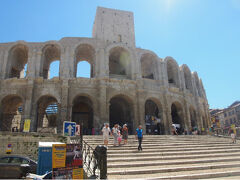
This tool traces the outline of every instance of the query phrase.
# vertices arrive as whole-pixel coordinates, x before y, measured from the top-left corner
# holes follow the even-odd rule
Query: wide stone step
[[[176,143],[156,143],[150,142],[152,143],[147,143],[143,142],[142,145],[142,147],[162,147],[166,146],[170,147],[168,146],[177,147],[178,145],[178,148],[188,146],[206,145],[210,146],[214,147],[212,146],[226,145],[224,146],[229,145],[231,144],[229,143],[207,143],[209,142],[203,143],[189,143],[187,144],[175,142]],[[121,144],[121,146],[127,148],[136,147],[138,146],[138,142],[132,142],[126,145]],[[91,146],[96,147],[98,145],[103,145],[103,143],[87,143]],[[117,147],[113,147],[113,143],[111,141],[108,145],[109,149],[114,148],[116,149],[118,146]]]
[[[240,148],[240,146],[231,146],[227,145],[229,146],[221,146],[223,147],[215,146],[216,147],[208,146],[201,146],[185,148],[185,147],[180,148],[176,149],[175,147],[163,147],[157,148],[159,147],[154,148],[144,149],[144,152],[157,152],[161,151],[162,152],[181,151],[189,151],[196,150],[196,147],[199,151],[206,150],[218,150],[231,149]],[[137,147],[136,147],[133,149],[126,148],[120,149],[111,149],[109,148],[107,152],[110,156],[110,154],[127,153],[136,153],[137,151]]]
[[[123,162],[123,163],[127,161],[144,161],[161,160],[165,160],[182,159],[194,159],[207,158],[207,157],[211,158],[216,157],[214,158],[221,157],[240,157],[240,152],[233,152],[231,153],[213,153],[205,154],[183,155],[177,155],[159,156],[141,157],[142,158],[136,157],[125,157],[125,156],[120,158],[118,157],[108,157],[107,161],[110,163],[111,162]]]
[[[161,179],[199,179],[214,178],[219,177],[234,176],[238,176],[240,175],[240,171],[239,167],[232,167],[230,168],[224,168],[208,169],[204,169],[189,171],[179,171],[160,173],[156,173],[142,174],[124,175],[125,174],[117,175],[108,175],[108,179],[146,179],[150,180]]]
[[[108,158],[115,157],[140,157],[157,156],[162,156],[179,155],[186,155],[197,154],[201,154],[222,153],[226,153],[239,152],[239,148],[237,148],[235,149],[212,150],[202,151],[197,150],[193,151],[179,151],[176,149],[175,151],[177,152],[168,152],[164,151],[164,152],[160,150],[157,152],[146,152],[144,151],[140,152],[136,151],[136,153],[126,153],[110,154],[109,153]]]
[[[183,161],[182,159],[166,160],[161,160],[143,161],[135,161],[131,162],[127,161],[123,162],[113,162],[107,164],[108,168],[112,168],[131,167],[137,167],[152,166],[156,166],[175,165],[179,165],[192,164],[211,163],[216,162],[214,163],[223,162],[230,162],[239,161],[240,163],[240,157],[233,157],[229,156],[231,157],[224,157],[212,158],[206,157],[208,158],[194,159],[186,159]]]
[[[189,139],[185,138],[168,138],[170,139],[162,138],[148,138],[144,137],[143,140],[148,141],[155,141],[160,142],[165,141],[163,142],[170,141],[168,142],[175,141],[189,142],[194,141],[200,141],[198,142],[205,140],[205,141],[214,142],[221,142],[232,141],[229,139],[213,139],[206,137],[205,138],[207,139],[199,138],[193,138]],[[103,140],[102,136],[101,138],[93,139],[84,138],[83,140],[86,141],[91,142],[95,141],[96,142],[104,141]],[[134,137],[130,138],[128,138],[128,141],[132,141],[137,139]],[[109,139],[109,140],[113,140],[114,139],[111,135]]]
[[[240,163],[239,161],[237,162],[226,162],[212,163],[192,164],[187,164],[183,166],[181,165],[166,165],[163,167],[153,166],[141,167],[137,167],[119,168],[108,168],[108,174],[111,175],[122,175],[141,174],[145,174],[152,173],[150,174],[157,173],[173,172],[184,171],[188,171],[199,170],[210,169],[229,168],[236,167],[240,167]]]

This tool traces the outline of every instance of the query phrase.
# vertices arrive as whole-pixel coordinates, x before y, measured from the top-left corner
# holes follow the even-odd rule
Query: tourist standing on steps
[[[119,129],[118,128],[118,124],[115,124],[113,128],[112,129],[112,134],[114,138],[114,146],[117,146],[118,144],[118,133]]]
[[[108,146],[109,138],[109,134],[111,134],[111,129],[110,131],[109,124],[107,123],[105,123],[105,125],[102,129],[103,137],[104,145],[107,146]]]
[[[172,125],[172,134],[174,135],[178,135],[176,127],[173,123]]]
[[[233,129],[230,129],[230,134],[232,139],[232,143],[236,143],[236,136]]]
[[[143,138],[143,132],[142,127],[140,124],[139,126],[136,130],[136,139],[138,139],[138,144],[139,142],[138,147],[138,151],[140,151],[141,150],[142,152],[142,146],[141,146]]]
[[[128,136],[128,131],[127,124],[124,124],[123,127],[122,132],[122,136],[124,140],[124,144],[127,144]]]

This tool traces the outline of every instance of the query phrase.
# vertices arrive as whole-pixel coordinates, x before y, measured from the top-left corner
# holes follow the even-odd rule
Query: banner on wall
[[[25,119],[24,124],[23,132],[29,132],[30,130],[30,126],[31,120],[29,119]]]

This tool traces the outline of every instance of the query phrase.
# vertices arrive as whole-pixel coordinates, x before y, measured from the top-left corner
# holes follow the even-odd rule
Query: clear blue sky
[[[200,78],[202,78],[209,102],[210,108],[223,108],[228,106],[236,100],[240,100],[240,0],[4,0],[0,0],[0,42],[10,42],[19,40],[23,40],[31,42],[41,42],[51,40],[58,40],[64,37],[91,37],[93,23],[97,6],[101,6],[111,8],[130,11],[134,13],[135,22],[136,46],[154,51],[159,57],[163,58],[167,56],[171,56],[176,59],[179,65],[183,64],[187,64],[192,71],[197,71]]]

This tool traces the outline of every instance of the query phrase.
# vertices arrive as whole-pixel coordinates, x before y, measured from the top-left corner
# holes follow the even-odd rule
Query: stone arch
[[[161,103],[156,99],[154,98],[148,98],[145,102],[145,119],[146,129],[146,133],[151,134],[164,134],[163,114],[163,111]]]
[[[192,79],[191,72],[187,65],[183,65],[183,69],[185,84],[185,88],[191,92],[192,94],[193,92]]]
[[[140,60],[141,64],[141,66],[142,78],[153,79],[157,80],[157,60],[155,56],[149,53],[146,53],[142,55]]]
[[[77,67],[78,63],[82,61],[86,61],[90,64],[91,68],[90,77],[95,77],[95,70],[96,58],[96,54],[95,50],[93,46],[89,44],[84,44],[86,43],[82,44],[81,44],[76,47],[75,51],[74,68],[74,77],[78,76],[77,75]]]
[[[110,77],[123,79],[126,78],[131,79],[131,56],[128,50],[120,46],[116,46],[118,47],[113,47],[109,52],[109,75]]]
[[[60,61],[59,65],[60,63],[61,65],[61,48],[58,44],[52,43],[53,44],[48,44],[43,47],[42,52],[42,58],[41,63],[42,63],[41,67],[40,76],[44,78],[45,79],[49,79],[50,68],[50,64],[55,61]],[[59,66],[59,73],[60,71],[60,64]]]
[[[44,95],[40,97],[37,102],[37,122],[36,126],[37,131],[41,131],[44,128],[53,128],[57,127],[57,123],[59,106],[58,99],[51,95]],[[54,111],[50,113],[47,111],[51,110],[48,108],[54,108]]]
[[[13,77],[20,78],[24,78],[24,73],[25,65],[27,65],[28,59],[28,52],[29,50],[27,46],[23,44],[17,44],[13,46],[9,51],[8,57],[7,68],[6,78],[15,78]]]
[[[171,112],[172,124],[176,124],[179,125],[178,130],[177,128],[178,133],[182,134],[184,130],[185,125],[184,122],[184,116],[183,107],[181,103],[177,101],[176,101],[172,103],[171,108]]]
[[[83,132],[84,135],[88,134],[92,134],[93,124],[94,111],[93,106],[93,102],[88,96],[84,95],[80,94],[82,95],[78,95],[73,99],[72,104],[72,121],[78,123],[76,124],[80,124],[82,126]]]
[[[190,119],[191,125],[191,130],[194,131],[197,127],[198,129],[197,116],[196,111],[191,105],[189,108]]]
[[[4,97],[1,101],[1,108],[0,113],[1,111],[0,118],[0,130],[3,131],[12,131],[10,130],[14,127],[18,127],[16,128],[20,129],[21,116],[23,111],[23,103],[24,105],[23,98],[20,96],[15,94],[11,94]]]
[[[167,57],[165,60],[167,68],[167,73],[168,81],[169,85],[174,85],[172,86],[180,87],[179,74],[179,67],[177,63],[173,58]]]
[[[202,97],[202,93],[199,80],[197,72],[194,72],[193,74],[195,81],[196,86],[197,94],[199,97]]]
[[[128,126],[129,134],[133,134],[134,133],[133,129],[134,115],[133,101],[128,97],[124,95],[120,94],[118,95],[116,95],[110,99],[109,104],[110,102],[109,109],[109,117],[110,127],[112,127],[115,125],[113,124],[118,124],[121,126],[123,126],[125,124],[129,125]]]

